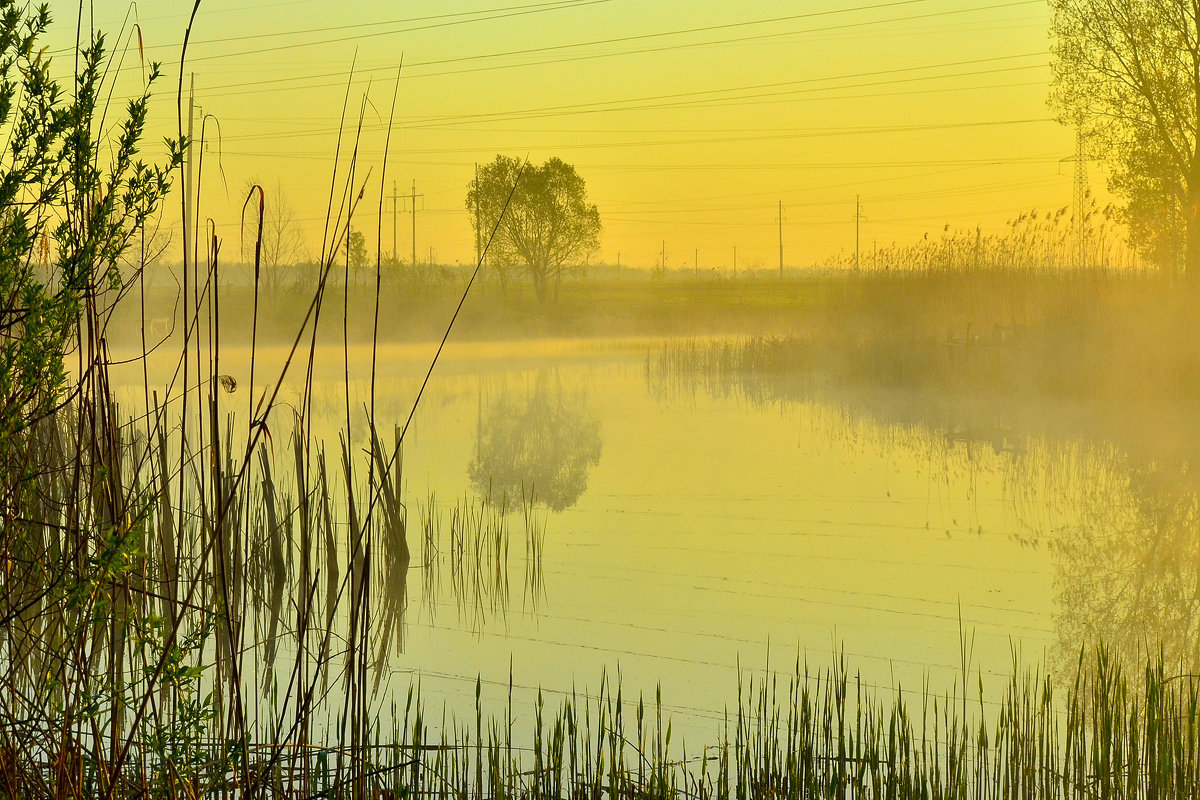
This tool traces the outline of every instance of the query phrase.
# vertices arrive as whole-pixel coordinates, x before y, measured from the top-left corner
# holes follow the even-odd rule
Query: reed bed
[[[602,679],[595,696],[572,691],[552,710],[539,691],[530,719],[514,718],[511,681],[506,712],[485,713],[477,682],[475,720],[430,717],[417,691],[410,690],[403,707],[396,703],[373,724],[361,746],[351,751],[309,743],[304,769],[296,769],[293,744],[253,743],[247,751],[265,797],[560,798],[564,797],[675,798],[1029,798],[1192,798],[1200,784],[1200,735],[1195,724],[1200,692],[1196,676],[1167,673],[1161,660],[1150,661],[1137,681],[1130,681],[1101,649],[1058,682],[1047,674],[1015,668],[998,703],[956,686],[940,696],[926,686],[914,694],[900,689],[881,697],[865,688],[841,660],[816,673],[798,660],[793,672],[741,674],[737,702],[708,744],[674,741],[670,719],[663,716],[661,690],[650,700],[625,696],[620,680]],[[210,793],[238,787],[231,773],[201,788]],[[353,789],[344,776],[346,761],[353,761],[364,781]]]
[[[1103,270],[962,270],[955,271],[871,273],[820,282],[807,306],[793,313],[789,326],[769,335],[746,336],[731,344],[728,338],[677,339],[648,353],[646,369],[652,385],[666,388],[683,380],[715,392],[742,391],[749,397],[768,395],[806,394],[815,386],[857,386],[925,392],[933,404],[943,395],[1034,396],[1084,402],[1192,401],[1200,395],[1200,360],[1189,321],[1198,301],[1194,290],[1164,275]]]
[[[1079,220],[1071,208],[1030,209],[1010,218],[1002,229],[985,233],[981,228],[954,228],[948,223],[939,230],[927,231],[921,238],[909,243],[891,242],[859,254],[843,253],[828,259],[823,266],[832,270],[893,271],[918,273],[972,271],[1036,272],[1111,269],[1126,271],[1144,269],[1146,265],[1120,226],[1121,210],[1110,203],[1101,208],[1089,190]],[[1175,253],[1170,268],[1180,267],[1179,253]]]
[[[876,697],[848,673],[844,660],[817,674],[798,661],[792,674],[763,673],[739,682],[738,707],[730,712],[715,741],[694,749],[684,742],[673,743],[670,719],[663,720],[660,689],[651,708],[642,698],[623,698],[620,682],[603,681],[596,697],[566,696],[555,715],[546,715],[540,693],[526,748],[513,744],[511,716],[488,723],[478,710],[473,740],[469,726],[444,728],[433,747],[420,707],[403,717],[412,733],[399,749],[410,754],[410,772],[385,789],[398,795],[413,792],[414,783],[434,797],[656,797],[738,798],[796,797],[915,798],[1135,798],[1192,796],[1197,789],[1197,686],[1194,676],[1166,674],[1160,661],[1149,664],[1136,692],[1102,649],[1089,661],[1081,657],[1075,677],[1056,686],[1050,676],[1017,668],[995,712],[986,711],[982,689],[970,698],[959,683],[955,691],[938,697],[925,686],[910,705],[899,687],[893,696]]]

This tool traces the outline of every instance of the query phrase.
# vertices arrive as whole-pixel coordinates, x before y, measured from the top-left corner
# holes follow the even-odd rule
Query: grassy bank
[[[781,283],[777,279],[699,280],[683,276],[655,279],[646,274],[627,271],[620,276],[576,278],[562,283],[557,300],[539,304],[528,285],[477,281],[456,323],[455,336],[460,339],[520,339],[541,337],[679,335],[735,333],[773,333],[787,328],[795,314],[823,296],[822,281],[792,277]],[[455,270],[434,279],[411,280],[402,275],[384,275],[381,291],[384,313],[379,332],[381,341],[424,341],[438,338],[458,302],[469,274]],[[261,294],[261,334],[268,341],[280,341],[299,324],[312,289],[282,288]],[[234,285],[222,289],[224,306],[229,310],[223,331],[229,341],[248,337],[248,319],[254,302],[252,287]],[[177,315],[177,294],[172,281],[159,277],[146,292],[147,319],[158,322],[156,332]],[[141,324],[137,292],[115,314],[113,331],[122,343],[137,344]],[[374,286],[350,283],[350,304],[359,307],[374,301]],[[352,320],[349,333],[353,342],[370,342],[372,334],[369,318]],[[326,287],[329,299],[340,304],[346,289],[339,283]]]

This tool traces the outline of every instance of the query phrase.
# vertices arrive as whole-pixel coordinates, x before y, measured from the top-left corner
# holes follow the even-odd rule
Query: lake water
[[[1190,604],[1164,616],[1166,601],[1196,587],[1197,555],[1192,484],[1162,464],[1139,463],[1108,442],[1031,436],[1005,428],[895,421],[896,397],[872,405],[805,391],[766,393],[659,370],[655,356],[664,343],[648,340],[451,344],[436,369],[405,441],[403,472],[412,562],[406,574],[383,575],[404,596],[403,636],[393,641],[382,694],[401,703],[416,680],[428,707],[473,719],[477,677],[487,705],[505,705],[512,676],[514,712],[528,714],[539,687],[551,702],[562,692],[595,693],[603,675],[620,675],[626,696],[662,690],[663,706],[688,741],[716,742],[724,710],[736,705],[738,672],[791,671],[798,657],[818,670],[840,656],[867,686],[949,692],[962,671],[962,644],[968,643],[972,688],[979,673],[988,696],[996,698],[1015,661],[1052,670],[1073,669],[1075,655],[1099,636],[1132,648],[1138,632],[1166,637],[1186,655],[1196,646]],[[533,525],[544,526],[539,557],[526,551],[524,515],[511,513],[507,568],[454,579],[449,542],[429,552],[420,531],[431,502],[448,515],[462,498],[530,492],[540,499]],[[375,410],[381,427],[403,424],[436,347],[428,344],[380,347]],[[345,379],[340,347],[319,352],[313,405],[332,454],[344,423]],[[369,350],[351,351],[351,408],[370,402]],[[226,351],[222,368],[246,383],[246,357]],[[257,356],[260,387],[283,354],[265,350]],[[365,428],[356,412],[354,442],[365,447]],[[298,393],[285,385],[281,401],[298,405]],[[278,432],[291,412],[278,410]]]

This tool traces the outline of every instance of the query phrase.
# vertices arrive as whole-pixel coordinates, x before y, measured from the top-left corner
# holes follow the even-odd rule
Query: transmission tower
[[[1088,192],[1088,181],[1085,149],[1085,136],[1081,126],[1077,130],[1077,136],[1074,172],[1074,207],[1076,231],[1077,258],[1079,266],[1083,266],[1086,256],[1086,208]]]
[[[1092,158],[1087,151],[1087,139],[1082,118],[1076,121],[1077,132],[1075,154],[1062,160],[1073,162],[1073,182],[1072,221],[1075,244],[1075,254],[1076,266],[1084,266],[1087,254],[1087,229],[1086,220],[1089,190],[1087,163]]]
[[[855,233],[855,259],[854,263],[856,272],[860,269],[860,245],[861,223],[868,220],[863,214],[861,196],[856,196],[856,210],[854,219],[856,224]]]

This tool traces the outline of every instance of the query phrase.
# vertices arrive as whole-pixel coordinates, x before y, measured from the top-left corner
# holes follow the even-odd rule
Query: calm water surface
[[[413,560],[407,573],[386,576],[404,599],[403,637],[394,642],[385,681],[401,706],[410,683],[418,679],[427,703],[473,719],[476,677],[488,703],[505,704],[511,673],[515,713],[529,713],[538,686],[547,694],[596,692],[603,674],[621,676],[626,694],[653,696],[657,683],[678,730],[698,741],[713,741],[724,709],[737,703],[737,674],[792,669],[798,658],[819,669],[841,655],[867,686],[948,691],[961,671],[962,643],[993,698],[1011,670],[1015,653],[1027,664],[1060,670],[1096,633],[1117,640],[1161,617],[1149,598],[1194,586],[1195,567],[1155,572],[1166,554],[1147,556],[1166,524],[1185,531],[1171,547],[1196,548],[1190,519],[1151,518],[1138,468],[1105,442],[1047,441],[1006,432],[896,423],[831,400],[773,399],[655,373],[652,341],[546,341],[452,346],[443,355],[406,439],[402,462]],[[419,522],[439,508],[448,515],[463,497],[516,497],[531,490],[539,500],[533,523],[545,526],[539,559],[526,551],[524,514],[509,514],[510,539],[502,591],[494,578],[454,581],[448,542],[431,552],[424,544]],[[381,347],[375,401],[381,428],[404,423],[434,348],[430,344]],[[317,362],[316,410],[331,442],[344,424],[345,382],[341,348],[329,348]],[[361,409],[369,400],[369,350],[351,351],[351,405]],[[1188,650],[1192,623],[1161,620],[1160,626]],[[249,371],[244,356],[221,357],[242,385]],[[259,354],[256,382],[263,383],[279,353]],[[354,441],[365,444],[365,427],[356,413]],[[284,402],[298,400],[285,383]]]

